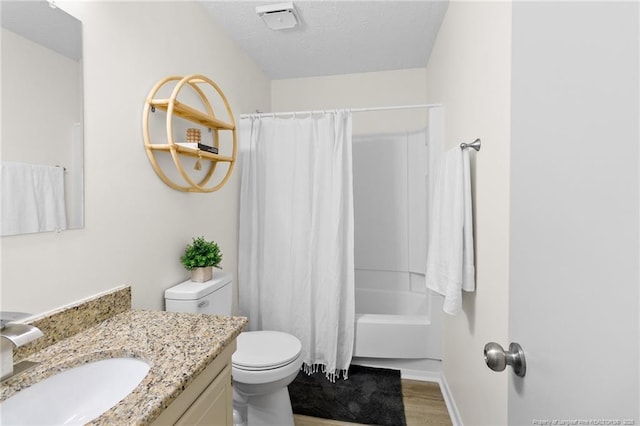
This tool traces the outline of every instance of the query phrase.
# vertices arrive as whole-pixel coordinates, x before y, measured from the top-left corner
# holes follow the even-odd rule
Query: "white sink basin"
[[[0,404],[0,424],[4,426],[13,425],[82,425],[98,417],[115,405],[132,391],[148,373],[150,366],[143,361],[132,358],[112,358],[85,364],[59,373],[18,392]]]

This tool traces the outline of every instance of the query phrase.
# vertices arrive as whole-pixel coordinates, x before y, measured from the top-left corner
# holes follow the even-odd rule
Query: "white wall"
[[[237,120],[240,113],[270,108],[270,81],[209,18],[199,2],[95,2],[57,1],[57,5],[82,21],[84,41],[86,208],[85,228],[81,230],[2,238],[1,309],[39,313],[123,284],[133,285],[133,307],[148,309],[162,309],[164,289],[187,278],[188,274],[179,263],[179,257],[192,237],[203,235],[218,242],[224,253],[222,266],[235,274],[237,266],[238,177],[235,173],[230,182],[219,191],[209,194],[182,193],[169,188],[154,174],[143,148],[141,118],[145,99],[152,86],[159,80],[169,75],[204,74],[218,83],[229,99]]]
[[[474,188],[476,275],[477,291],[463,294],[463,312],[457,316],[445,316],[444,374],[464,425],[494,425],[507,423],[507,375],[493,373],[486,366],[483,359],[483,346],[490,341],[506,343],[508,314],[509,162],[510,114],[511,8],[510,2],[451,2],[440,30],[427,67],[427,102],[432,103],[443,103],[445,112],[445,145],[449,148],[481,137],[483,147],[472,162]]]

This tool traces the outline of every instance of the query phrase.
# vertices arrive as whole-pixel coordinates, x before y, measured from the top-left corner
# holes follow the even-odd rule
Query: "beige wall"
[[[225,92],[238,119],[239,113],[270,108],[270,83],[260,70],[209,18],[199,2],[80,2],[59,0],[57,5],[83,21],[85,80],[85,130],[86,214],[85,229],[65,232],[2,237],[1,309],[39,313],[123,284],[133,285],[133,307],[147,309],[162,309],[164,289],[187,278],[188,274],[179,263],[179,257],[192,237],[202,235],[219,243],[224,253],[222,265],[226,271],[237,272],[238,173],[223,189],[211,194],[182,193],[169,188],[156,176],[143,149],[141,120],[144,101],[150,89],[158,80],[169,75],[203,74],[215,80]]]
[[[445,316],[444,374],[464,425],[494,425],[507,423],[507,374],[496,374],[487,368],[483,359],[483,347],[489,340],[507,345],[508,296],[509,176],[511,33],[511,4],[507,2],[451,2],[442,25],[427,67],[427,101],[443,103],[445,110],[445,143],[448,148],[464,141],[471,141],[478,137],[482,139],[482,149],[475,157],[473,177],[475,218],[477,292],[463,295],[463,313],[455,317]]]
[[[425,72],[423,68],[393,71],[388,71],[293,79],[276,80],[272,81],[272,111],[277,112],[299,111],[340,108],[356,108],[421,104],[426,102]],[[412,110],[354,113],[354,132],[380,133],[420,129],[426,126],[426,116],[424,108]]]

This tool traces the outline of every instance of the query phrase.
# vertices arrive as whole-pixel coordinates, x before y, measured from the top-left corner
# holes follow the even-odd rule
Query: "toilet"
[[[234,426],[271,426],[275,425],[294,426],[293,415],[287,387],[297,375],[303,362],[301,355],[302,344],[295,336],[277,331],[246,331],[238,335],[236,352],[232,356],[232,374],[234,393]],[[231,274],[216,271],[213,279],[203,283],[187,281],[165,290],[166,311],[227,315],[231,315],[233,287]]]

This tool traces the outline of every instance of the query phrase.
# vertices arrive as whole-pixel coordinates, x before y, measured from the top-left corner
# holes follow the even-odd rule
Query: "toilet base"
[[[283,387],[273,392],[261,395],[243,396],[234,390],[234,409],[241,413],[242,421],[237,425],[250,426],[294,426],[294,422],[292,408],[287,387]]]

